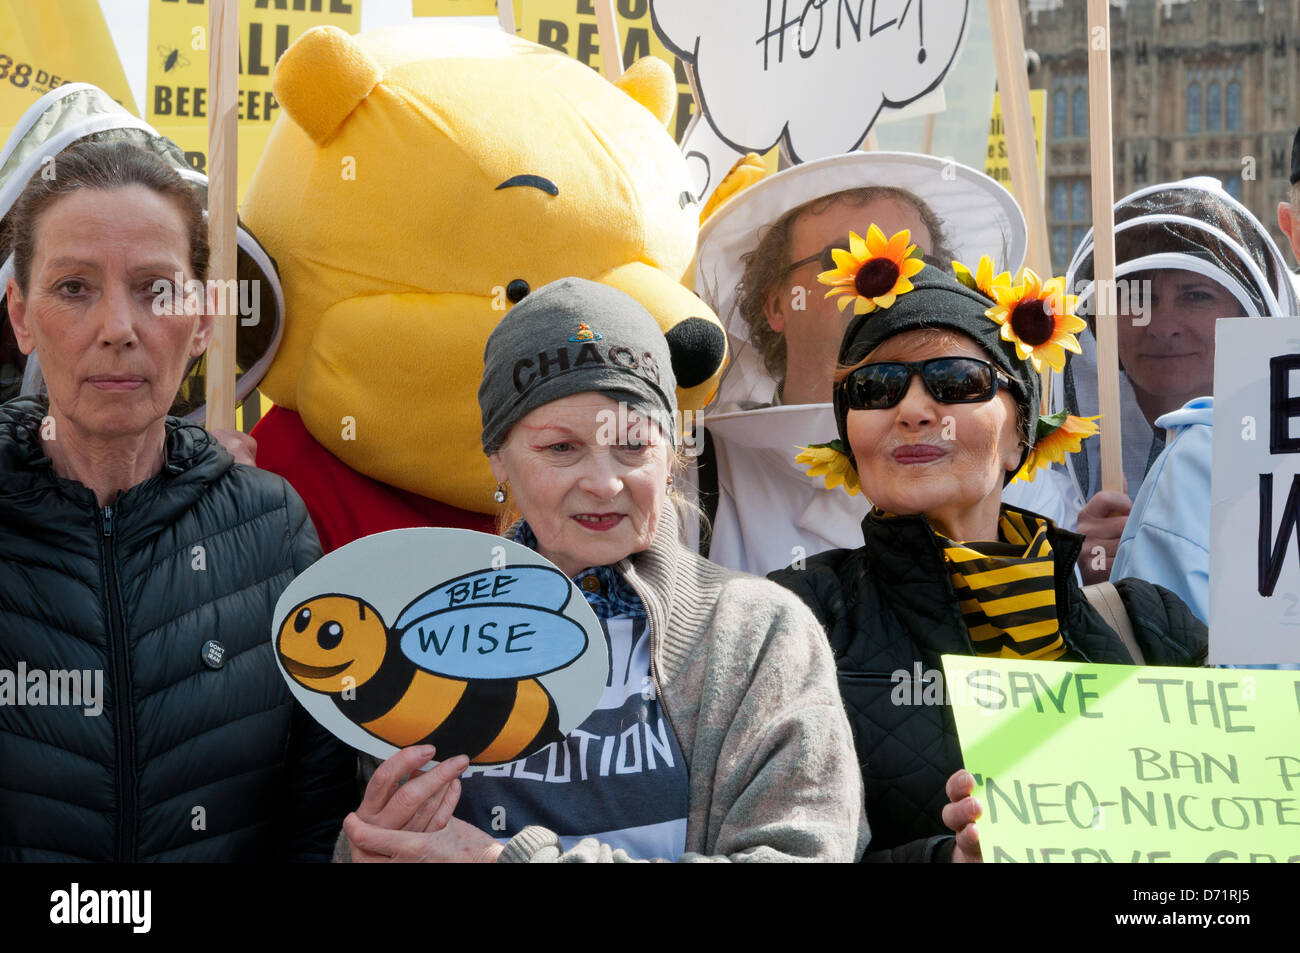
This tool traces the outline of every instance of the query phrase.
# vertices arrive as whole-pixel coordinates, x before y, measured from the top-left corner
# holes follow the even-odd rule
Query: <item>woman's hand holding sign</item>
[[[973,775],[965,769],[960,769],[951,776],[946,785],[946,792],[950,802],[942,810],[942,820],[956,835],[956,841],[951,860],[955,863],[983,862],[975,821],[982,815],[982,805],[972,795],[975,781]]]
[[[469,757],[458,755],[417,776],[410,777],[436,753],[433,746],[423,745],[403,749],[382,763],[371,778],[361,805],[343,821],[353,862],[494,862],[502,847],[487,834],[451,816],[460,795],[459,775],[469,766]]]

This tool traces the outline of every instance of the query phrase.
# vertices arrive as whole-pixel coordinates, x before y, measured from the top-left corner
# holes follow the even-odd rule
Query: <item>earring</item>
[[[503,485],[498,483],[495,491],[493,494],[493,498],[496,503],[500,504],[505,502],[507,497]]]
[[[667,480],[666,489],[666,494],[670,495],[674,492],[673,487],[673,479],[670,475]]]

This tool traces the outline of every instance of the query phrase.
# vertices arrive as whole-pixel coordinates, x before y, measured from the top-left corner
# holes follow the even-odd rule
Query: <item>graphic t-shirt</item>
[[[526,758],[491,768],[473,769],[465,775],[455,815],[504,842],[527,826],[540,825],[558,834],[566,851],[586,837],[594,837],[637,858],[676,858],[684,852],[689,781],[679,744],[658,700],[650,674],[650,633],[644,607],[626,582],[608,566],[579,573],[575,580],[600,620],[609,651],[610,667],[597,709],[566,738]]]

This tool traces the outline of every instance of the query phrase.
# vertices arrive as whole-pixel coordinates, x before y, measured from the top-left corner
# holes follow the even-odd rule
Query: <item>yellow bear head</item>
[[[279,60],[273,86],[283,110],[246,193],[243,218],[278,261],[286,300],[286,326],[279,353],[261,386],[275,403],[299,412],[314,438],[351,467],[379,481],[469,510],[488,511],[493,480],[479,443],[480,417],[476,399],[486,338],[509,306],[529,290],[569,275],[605,282],[634,296],[656,317],[670,340],[682,409],[701,408],[713,391],[725,360],[725,336],[716,315],[680,282],[693,253],[699,224],[685,161],[665,129],[675,96],[671,70],[659,60],[641,60],[615,85],[563,55],[499,32],[427,23],[351,36],[331,26],[306,32]]]

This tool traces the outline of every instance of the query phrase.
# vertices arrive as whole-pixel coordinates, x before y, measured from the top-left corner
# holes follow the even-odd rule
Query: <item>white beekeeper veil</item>
[[[1224,288],[1239,304],[1238,317],[1298,315],[1300,306],[1281,253],[1262,224],[1212,177],[1198,177],[1143,188],[1121,199],[1115,206],[1116,281],[1132,275],[1159,270],[1179,270],[1197,273]],[[1155,432],[1140,410],[1129,378],[1120,368],[1123,463],[1130,496],[1135,495],[1146,472],[1163,446],[1163,435]],[[1053,409],[1066,408],[1087,416],[1098,412],[1096,341],[1091,329],[1080,333],[1081,354],[1072,358],[1064,374],[1053,377]],[[1085,318],[1094,313],[1097,294],[1093,273],[1093,233],[1090,229],[1072,258],[1067,274],[1068,286],[1080,296],[1078,313]],[[1083,453],[1073,455],[1068,461],[1081,494],[1088,498],[1100,489],[1099,441],[1087,441]],[[1127,297],[1121,284],[1116,298],[1122,311]],[[1121,315],[1119,320],[1132,320],[1136,315]]]
[[[158,156],[198,191],[201,203],[206,206],[207,177],[190,166],[183,152],[144,121],[132,115],[100,88],[84,83],[70,83],[59,86],[40,98],[24,113],[0,151],[0,223],[6,217],[30,180],[53,158],[57,170],[57,153],[88,137],[129,141]],[[243,288],[255,293],[255,312],[236,321],[236,404],[257,387],[274,357],[282,335],[284,307],[283,294],[275,262],[242,223],[237,227],[237,276]],[[16,348],[5,302],[5,280],[14,273],[12,249],[0,241],[0,402],[22,394],[44,393],[44,381],[36,355],[24,356]],[[191,360],[170,413],[193,422],[203,421],[205,393],[204,356]]]

